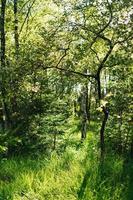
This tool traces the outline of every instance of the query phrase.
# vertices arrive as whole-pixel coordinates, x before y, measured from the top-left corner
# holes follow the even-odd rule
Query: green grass
[[[0,175],[0,200],[69,200],[133,200],[133,164],[130,160],[127,164],[122,157],[115,155],[107,155],[104,162],[101,166],[99,159],[99,153],[97,149],[97,140],[93,133],[89,131],[87,140],[84,144],[80,144],[77,140],[81,137],[79,136],[70,135],[67,142],[67,146],[64,152],[60,153],[54,151],[48,156],[42,155],[36,158],[30,158],[32,157],[25,158],[17,157],[6,159],[1,160],[0,164],[1,168]],[[69,142],[73,140],[73,143]]]

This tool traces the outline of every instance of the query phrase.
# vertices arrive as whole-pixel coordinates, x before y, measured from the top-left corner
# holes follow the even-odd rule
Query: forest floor
[[[35,158],[31,157],[13,157],[9,159],[2,159],[0,162],[1,169],[0,172],[0,200],[133,200],[133,162],[131,161],[126,162],[121,156],[117,155],[109,155],[105,157],[104,163],[100,164],[99,154],[97,146],[97,137],[94,133],[89,131],[87,139],[84,143],[80,144],[80,136],[71,135],[67,141],[67,146],[64,152],[53,151],[50,155],[42,155]]]

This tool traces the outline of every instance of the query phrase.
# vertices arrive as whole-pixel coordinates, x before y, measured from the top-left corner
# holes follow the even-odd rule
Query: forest
[[[133,200],[133,86],[133,0],[1,0],[0,3],[0,169],[0,200]]]

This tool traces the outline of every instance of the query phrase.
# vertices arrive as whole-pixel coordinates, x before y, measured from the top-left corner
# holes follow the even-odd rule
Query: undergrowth
[[[0,163],[1,167],[0,176],[0,200],[82,200],[133,200],[133,176],[132,174],[133,166],[131,161],[125,161],[125,159],[117,155],[109,155],[105,157],[104,163],[100,164],[99,154],[97,146],[97,141],[96,137],[93,132],[88,132],[88,137],[86,141],[82,144],[77,142],[77,138],[72,135],[69,141],[72,141],[73,136],[73,142],[72,144],[67,141],[67,146],[64,152],[60,152],[54,151],[48,156],[42,155],[35,158],[30,157],[26,158],[18,157],[13,157],[9,159],[2,159]]]

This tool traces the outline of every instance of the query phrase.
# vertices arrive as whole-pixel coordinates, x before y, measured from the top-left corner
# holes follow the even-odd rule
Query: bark
[[[15,51],[17,59],[18,59],[19,49],[19,42],[18,27],[18,0],[14,0],[14,32],[15,46]]]
[[[92,84],[90,82],[89,92],[87,104],[87,116],[88,122],[90,125],[91,115],[90,111],[91,105],[91,96]]]
[[[108,42],[109,48],[109,49],[101,62],[100,62],[97,72],[96,81],[97,79],[98,92],[99,104],[100,106],[100,102],[102,99],[101,84],[101,82],[100,77],[102,69],[104,68],[104,65],[108,59],[113,50],[114,46],[112,45],[112,41],[109,39],[103,36],[101,37],[104,41]],[[100,143],[101,149],[101,159],[105,158],[104,157],[105,148],[104,135],[106,125],[108,118],[109,113],[107,107],[105,106],[103,106],[102,111],[103,111],[103,115],[104,115],[100,131],[100,141],[101,145]]]
[[[101,157],[105,156],[104,155],[105,149],[105,145],[104,136],[105,138],[104,134],[106,125],[108,118],[109,113],[107,108],[105,107],[103,107],[104,118],[103,119],[100,131],[100,138],[101,152]]]
[[[15,118],[18,116],[13,114],[16,113],[17,113],[17,99],[18,85],[18,81],[15,74],[12,76],[11,77],[11,81],[10,86],[11,84],[12,98],[11,97],[10,102],[12,106],[12,121],[11,119],[12,125],[11,123],[13,129],[14,128],[16,127],[16,123],[17,119]],[[16,65],[18,65],[19,51],[19,42],[18,27],[18,0],[14,0],[13,2],[14,4],[13,3],[14,13],[14,34],[15,50],[15,57]]]
[[[6,96],[5,81],[6,71],[5,54],[5,49],[6,45],[5,40],[5,16],[6,4],[6,0],[1,0],[1,11],[0,28],[0,33],[1,39],[0,37],[1,43],[1,53],[0,57],[1,63],[1,68],[0,85],[2,103],[2,107],[3,117],[4,128],[7,129],[9,125],[9,117],[7,105],[6,100]]]
[[[53,144],[53,150],[57,149],[56,148],[56,143],[57,133],[55,131],[54,135]]]
[[[81,110],[81,140],[84,140],[86,138],[87,126],[87,116],[86,105],[87,101],[86,103],[87,95],[88,90],[87,92],[86,90],[86,86],[84,86],[82,87],[81,100],[81,106],[80,104]]]
[[[105,138],[104,134],[106,125],[108,118],[109,113],[107,107],[105,106],[102,107],[103,114],[104,114],[102,123],[100,131],[100,144],[101,154],[101,158],[105,157],[104,156],[105,150]],[[100,74],[98,74],[97,78],[98,90],[99,104],[102,98],[101,91],[101,87]]]
[[[6,0],[1,0],[1,24],[0,22],[1,26],[0,28],[1,32],[1,65],[4,66],[5,66],[5,12],[6,4]]]
[[[87,120],[89,120],[89,101],[88,88],[88,83],[86,83],[85,87],[85,91],[86,95],[85,93],[86,97],[86,110]]]

